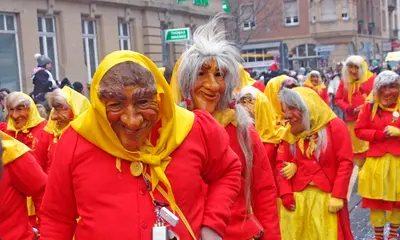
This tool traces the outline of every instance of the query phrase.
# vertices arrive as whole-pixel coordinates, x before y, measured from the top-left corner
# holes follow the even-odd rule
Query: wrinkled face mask
[[[302,112],[294,107],[288,106],[284,104],[283,106],[284,116],[285,118],[291,126],[291,133],[295,135],[299,134],[305,130],[305,128],[303,122]]]
[[[388,85],[386,85],[384,86],[379,89],[378,94],[380,102],[384,107],[389,107],[394,104],[398,102],[397,101],[399,97],[399,84],[397,83],[392,83]]]
[[[255,100],[252,95],[253,94],[247,93],[239,99],[239,103],[242,107],[243,106],[253,119],[255,118]]]
[[[56,104],[53,108],[53,113],[51,117],[52,120],[56,121],[57,127],[60,131],[61,130],[68,126],[69,122],[73,120],[74,116],[72,110],[68,107],[61,104]]]
[[[215,112],[218,104],[224,94],[225,90],[225,80],[226,70],[220,69],[214,59],[211,59],[203,64],[197,76],[197,80],[192,90],[193,103],[195,109],[203,109],[211,113]]]
[[[20,105],[13,108],[10,107],[8,110],[8,116],[13,120],[15,125],[15,129],[19,130],[20,129],[26,125],[29,118],[30,108],[23,105]]]
[[[347,65],[348,70],[349,74],[351,77],[353,81],[355,81],[359,80],[359,70],[360,70],[358,66],[354,64],[351,63]]]
[[[310,78],[311,83],[315,86],[317,86],[319,83],[319,79],[318,75],[312,74]]]

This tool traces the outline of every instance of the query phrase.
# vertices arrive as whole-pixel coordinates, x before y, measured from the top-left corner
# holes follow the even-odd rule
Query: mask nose
[[[136,113],[136,110],[132,107],[131,106],[127,108],[125,112],[121,117],[121,122],[128,128],[132,130],[139,128],[139,127],[143,121],[143,118],[141,114]]]

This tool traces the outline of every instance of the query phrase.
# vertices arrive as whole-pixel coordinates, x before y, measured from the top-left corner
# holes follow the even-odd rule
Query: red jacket
[[[257,88],[259,90],[263,93],[264,93],[265,87],[266,86],[262,83],[257,81],[251,86]]]
[[[255,129],[251,127],[250,132],[252,144],[253,160],[253,164],[252,201],[252,205],[254,216],[250,218],[246,213],[246,203],[243,189],[244,185],[244,170],[242,170],[241,184],[242,188],[232,210],[232,216],[224,239],[229,240],[249,240],[264,228],[264,234],[262,239],[275,240],[281,239],[277,203],[277,194],[274,177],[262,142]],[[237,136],[237,129],[234,125],[230,124],[225,128],[229,135],[231,148],[237,153],[244,169],[245,165],[245,158],[239,143]]]
[[[373,88],[374,81],[376,76],[374,75],[370,77],[368,81],[363,83],[360,87],[352,96],[351,100],[351,104],[349,103],[348,98],[348,93],[347,89],[344,88],[344,81],[342,80],[339,85],[335,98],[335,101],[338,106],[346,113],[346,121],[354,121],[358,118],[358,113],[354,114],[353,110],[358,107],[364,104],[365,100],[372,90]]]
[[[330,105],[329,100],[327,88],[321,89],[321,91],[320,92],[312,87],[308,85],[305,85],[303,86],[314,90],[321,98],[328,106]]]
[[[32,240],[33,236],[32,228],[28,222],[28,216],[26,202],[26,196],[32,196],[35,201],[40,204],[47,180],[47,176],[36,161],[32,154],[28,152],[12,162],[4,166],[2,178],[0,182],[0,239],[7,240]]]
[[[156,220],[152,201],[142,177],[133,177],[130,172],[130,162],[122,161],[120,173],[116,168],[116,158],[86,140],[71,128],[64,132],[59,143],[61,147],[57,149],[49,176],[49,183],[47,187],[42,206],[42,213],[41,240],[70,240],[74,234],[77,240],[108,240],[112,239],[125,240],[136,239],[151,240],[152,230]],[[199,237],[201,226],[208,226],[223,237],[230,217],[230,209],[238,194],[240,187],[240,163],[236,155],[229,146],[228,136],[224,129],[214,120],[210,114],[195,110],[196,115],[192,128],[182,144],[170,155],[172,159],[165,172],[171,184],[177,204],[184,214],[191,226],[196,236]],[[181,219],[177,226],[171,229],[182,239],[191,239],[189,234]],[[156,190],[154,194],[157,200],[166,201]],[[208,184],[208,192],[203,191],[204,184]],[[82,217],[79,223],[75,222],[78,216]],[[157,133],[157,128],[152,132]]]
[[[340,118],[334,118],[326,127],[328,138],[328,143],[326,151],[320,155],[320,162],[315,158],[315,154],[310,159],[302,154],[298,146],[296,148],[296,158],[293,158],[290,152],[290,146],[287,142],[283,142],[278,151],[277,162],[278,171],[282,170],[284,166],[283,162],[295,162],[297,166],[297,172],[291,180],[287,180],[284,176],[279,175],[280,189],[280,196],[295,192],[299,192],[305,189],[311,181],[320,189],[325,192],[331,193],[332,197],[344,199],[347,204],[347,195],[348,187],[353,168],[353,155],[350,134],[345,123]],[[350,228],[350,223],[347,208],[343,208],[339,213],[339,240],[346,240],[353,239]],[[309,143],[305,140],[305,149]]]
[[[392,155],[400,156],[400,138],[398,137],[388,138],[382,141],[378,141],[374,139],[375,133],[379,131],[383,132],[386,126],[392,126],[400,128],[400,120],[393,121],[393,112],[385,111],[379,108],[378,109],[375,115],[374,120],[372,120],[372,104],[365,104],[362,110],[359,115],[359,119],[358,120],[355,127],[355,132],[358,138],[362,140],[370,142],[369,149],[366,156],[373,157],[378,157],[382,156],[387,153],[394,154]]]
[[[266,154],[270,162],[270,164],[275,180],[275,185],[277,189],[277,195],[279,192],[278,188],[279,188],[278,174],[279,174],[276,168],[276,163],[277,147],[278,145],[270,143],[265,143],[264,141],[263,145],[266,152]]]

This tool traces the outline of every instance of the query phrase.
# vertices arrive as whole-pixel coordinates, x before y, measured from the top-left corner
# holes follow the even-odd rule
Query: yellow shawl
[[[283,139],[284,140],[291,144],[297,143],[303,155],[306,151],[306,154],[309,159],[315,150],[316,146],[316,142],[312,135],[317,133],[322,129],[332,120],[337,117],[336,116],[333,111],[324,102],[319,96],[316,92],[311,89],[303,87],[298,87],[291,89],[300,94],[301,98],[305,103],[308,109],[310,116],[310,131],[304,131],[300,134],[294,135],[291,132],[291,126],[289,123],[284,134]],[[304,141],[309,137],[309,145],[307,149],[304,149]]]
[[[13,138],[5,133],[1,131],[0,130],[2,145],[3,150],[2,157],[2,163],[4,166],[12,162],[17,159],[25,153],[30,151],[30,148],[28,147],[24,144]]]
[[[7,130],[15,132],[15,136],[17,136],[18,132],[21,131],[24,133],[28,133],[30,128],[36,127],[38,125],[45,121],[40,115],[34,102],[31,97],[22,92],[20,92],[25,98],[29,100],[31,104],[30,108],[29,117],[25,125],[21,129],[17,129],[15,128],[15,124],[11,117],[8,118]]]
[[[82,114],[75,120],[71,124],[72,128],[89,141],[111,155],[121,159],[131,161],[133,165],[137,161],[147,164],[150,170],[152,189],[154,190],[160,181],[167,187],[168,200],[173,210],[177,209],[172,190],[172,186],[166,176],[165,171],[171,160],[169,155],[183,142],[193,125],[194,117],[193,113],[179,107],[174,104],[171,91],[166,81],[157,67],[152,61],[142,54],[131,51],[117,51],[106,56],[99,66],[93,78],[90,94],[92,104],[87,111]],[[151,71],[156,82],[157,92],[157,98],[159,102],[161,119],[161,127],[159,130],[160,136],[155,146],[152,146],[149,141],[145,145],[141,147],[140,151],[132,152],[125,149],[112,129],[106,115],[105,106],[100,100],[98,96],[99,84],[106,72],[116,65],[128,61],[137,63]]]

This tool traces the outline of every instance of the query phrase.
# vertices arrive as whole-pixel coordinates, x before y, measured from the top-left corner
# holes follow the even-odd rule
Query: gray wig
[[[361,79],[365,71],[368,71],[368,69],[363,69],[363,63],[364,59],[360,56],[356,55],[352,55],[347,58],[342,68],[342,76],[344,83],[345,88],[347,89],[350,83],[350,78],[348,70],[348,65],[353,64],[357,66],[358,66],[359,70],[358,75],[359,79]]]
[[[312,123],[310,119],[310,114],[307,105],[301,97],[299,93],[290,89],[284,88],[279,92],[279,97],[281,104],[285,106],[289,106],[298,110],[302,113],[302,118],[303,126],[305,127],[305,131],[309,132],[311,128]],[[328,141],[327,132],[325,127],[318,132],[318,138],[317,142],[316,151],[317,160],[319,161],[320,154],[326,150]],[[292,156],[295,157],[296,155],[296,142],[295,144],[291,144],[290,149]]]
[[[51,109],[52,108],[57,105],[61,105],[60,104],[66,107],[70,108],[69,104],[68,104],[66,99],[64,95],[62,90],[60,89],[55,89],[54,91],[48,94],[47,99],[49,105]]]
[[[225,39],[225,32],[218,30],[218,23],[222,15],[218,15],[208,23],[199,27],[193,34],[193,39],[194,45],[183,54],[177,75],[178,83],[181,90],[181,94],[183,98],[194,99],[191,95],[192,90],[198,78],[198,74],[203,64],[212,59],[215,60],[218,66],[222,70],[226,70],[225,81],[225,92],[217,106],[217,110],[223,110],[229,108],[230,103],[234,102],[233,94],[235,87],[240,87],[240,71],[238,62],[241,62],[241,58],[240,53],[236,45],[230,42]],[[245,157],[246,166],[245,171],[245,184],[244,191],[246,199],[247,209],[250,213],[251,205],[251,196],[252,176],[253,162],[252,143],[249,128],[253,125],[253,121],[248,112],[239,104],[235,104],[235,113],[237,124],[237,134],[238,140]],[[186,104],[178,104],[183,107]]]
[[[375,79],[373,89],[373,95],[377,95],[379,91],[382,87],[384,87],[393,83],[397,83],[399,86],[400,89],[400,76],[396,73],[392,71],[386,70],[384,71],[382,71]],[[369,101],[372,103],[374,102],[374,98],[373,98]]]

